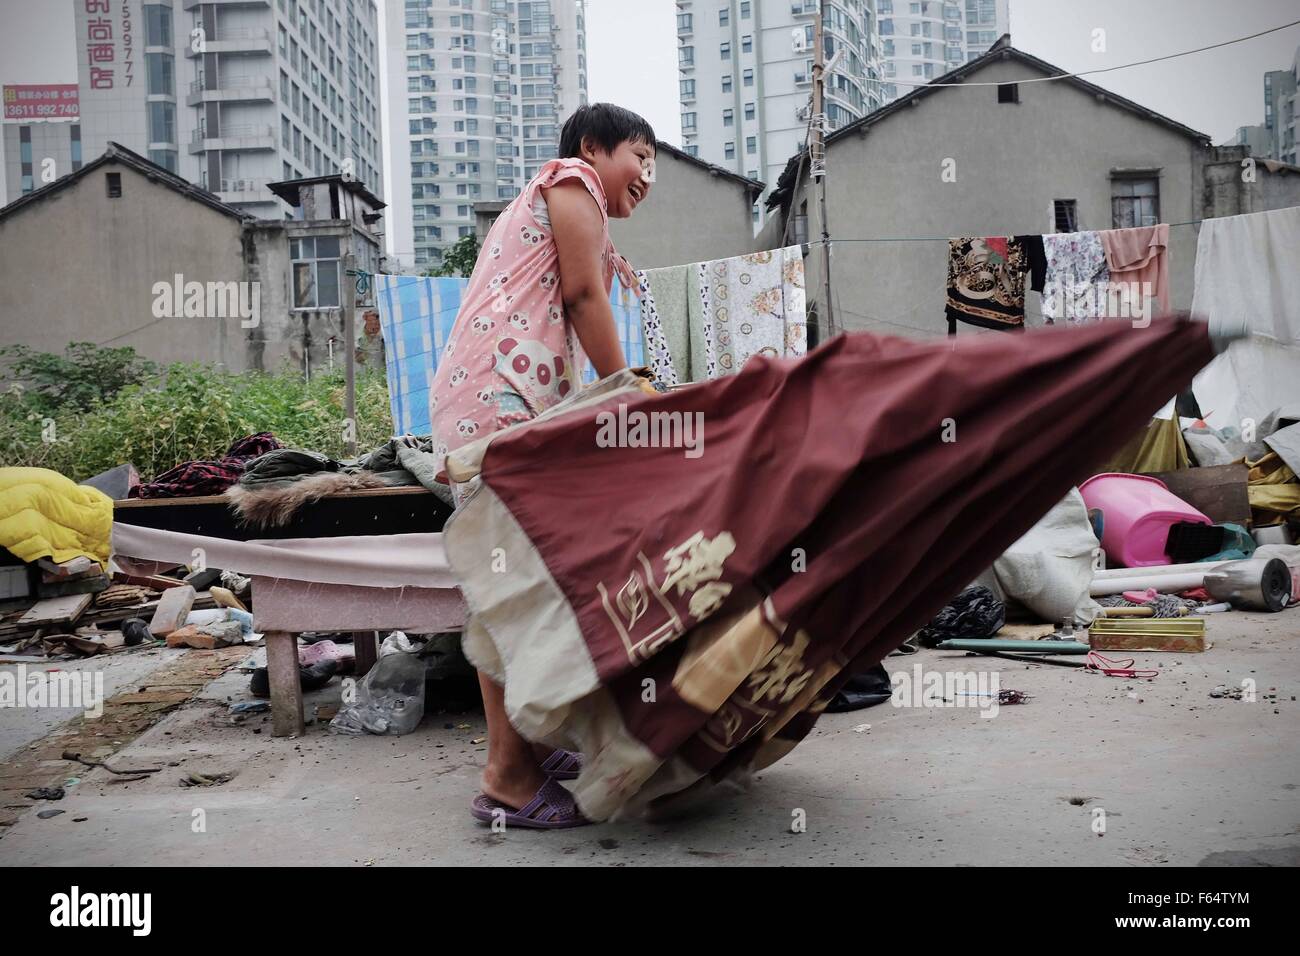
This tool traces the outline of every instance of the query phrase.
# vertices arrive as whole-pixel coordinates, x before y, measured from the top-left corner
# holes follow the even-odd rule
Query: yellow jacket
[[[113,506],[110,498],[93,487],[78,485],[63,475],[47,469],[25,467],[21,468],[0,468],[0,545],[27,563],[48,557],[59,564],[83,555],[106,565],[110,553]]]

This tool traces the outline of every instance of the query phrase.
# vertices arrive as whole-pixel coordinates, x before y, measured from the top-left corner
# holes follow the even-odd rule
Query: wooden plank
[[[82,594],[48,599],[37,602],[16,622],[20,628],[47,625],[70,623],[76,622],[93,600],[93,594]]]
[[[415,633],[431,633],[462,630],[469,612],[459,590],[415,587],[387,588],[311,583],[282,578],[254,576],[252,590],[255,631],[292,630],[296,632],[308,631],[399,630]]]
[[[1151,474],[1166,484],[1169,491],[1210,518],[1215,523],[1234,523],[1248,527],[1251,516],[1247,490],[1248,469],[1241,463],[1223,465],[1198,467]]]
[[[354,646],[355,659],[354,672],[357,679],[364,677],[377,661],[377,631],[352,631]]]
[[[265,636],[268,672],[272,705],[273,737],[291,737],[302,736],[305,730],[302,693],[296,635],[283,631],[269,631]]]

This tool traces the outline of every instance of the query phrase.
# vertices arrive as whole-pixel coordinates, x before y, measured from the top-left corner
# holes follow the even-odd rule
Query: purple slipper
[[[530,802],[517,811],[483,794],[476,796],[471,805],[471,814],[476,820],[490,824],[500,817],[507,828],[512,827],[544,829],[576,827],[591,824],[579,811],[571,793],[552,778],[548,778]]]
[[[581,754],[557,748],[542,764],[540,769],[551,778],[558,780],[571,780],[577,778],[583,766],[583,758]]]

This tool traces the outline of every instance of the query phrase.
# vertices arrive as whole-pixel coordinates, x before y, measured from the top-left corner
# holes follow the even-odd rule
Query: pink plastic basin
[[[1088,509],[1099,508],[1104,516],[1102,546],[1110,563],[1130,567],[1139,567],[1172,564],[1166,546],[1170,525],[1181,522],[1213,524],[1212,520],[1170,492],[1165,484],[1154,477],[1120,473],[1103,473],[1088,479],[1079,488]]]

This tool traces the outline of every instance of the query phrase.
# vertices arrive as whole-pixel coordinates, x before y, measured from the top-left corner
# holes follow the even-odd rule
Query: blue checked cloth
[[[387,379],[395,434],[428,435],[431,431],[429,408],[429,389],[461,305],[469,280],[455,277],[419,277],[376,274],[374,278],[376,299],[385,349]],[[622,286],[616,273],[611,289],[610,301],[620,342],[630,366],[645,365],[640,302],[633,291]],[[582,377],[586,383],[597,378],[590,364],[584,361]]]
[[[386,369],[395,434],[429,435],[431,431],[429,408],[429,390],[443,350],[450,337],[469,279],[453,277],[420,277],[389,275],[374,275],[375,293],[385,347]]]

